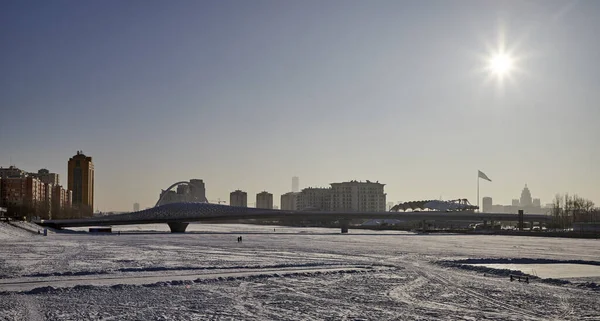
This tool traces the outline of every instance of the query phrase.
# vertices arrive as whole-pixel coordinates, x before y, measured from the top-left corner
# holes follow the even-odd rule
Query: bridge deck
[[[518,221],[518,214],[492,213],[479,213],[466,211],[450,212],[431,211],[415,212],[351,212],[347,211],[333,212],[311,211],[293,211],[275,210],[228,206],[226,205],[202,203],[172,203],[141,211],[115,215],[82,219],[54,220],[47,220],[41,221],[37,224],[58,228],[92,226],[164,223],[228,220],[259,219],[298,219],[328,221],[333,221],[357,219],[394,219],[408,221],[432,220],[439,221]],[[546,222],[551,220],[551,216],[536,214],[524,214],[524,221]]]

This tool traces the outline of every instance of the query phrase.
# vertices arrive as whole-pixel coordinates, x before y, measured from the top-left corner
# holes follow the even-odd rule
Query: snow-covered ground
[[[562,260],[600,261],[600,240],[590,240],[482,235],[423,235],[399,232],[353,230],[342,236],[337,229],[297,228],[267,226],[191,224],[186,234],[169,234],[166,224],[115,227],[121,234],[90,234],[81,229],[65,233],[53,233],[45,237],[2,224],[0,231],[0,320],[321,320],[368,320],[385,319],[420,320],[600,320],[600,292],[574,285],[553,285],[534,280],[529,284],[509,281],[506,277],[441,266],[434,262],[472,258],[536,258]],[[243,237],[242,244],[235,241],[239,235]]]

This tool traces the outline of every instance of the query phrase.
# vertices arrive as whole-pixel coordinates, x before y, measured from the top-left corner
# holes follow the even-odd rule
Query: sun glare
[[[490,71],[499,77],[503,77],[509,74],[513,67],[513,59],[507,54],[503,53],[499,53],[494,55],[490,58],[488,67]]]

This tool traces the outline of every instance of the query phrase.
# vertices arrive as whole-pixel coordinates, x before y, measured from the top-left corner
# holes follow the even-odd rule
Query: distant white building
[[[297,176],[293,176],[295,177],[292,177],[292,192],[296,193],[300,191],[299,188],[299,178]]]
[[[482,212],[487,213],[488,213],[492,212],[493,202],[492,198],[490,197],[483,197],[482,202]]]
[[[284,210],[296,210],[298,209],[297,202],[299,193],[291,192],[289,192],[282,195],[281,196],[281,209]]]
[[[140,210],[140,204],[138,203],[134,203],[133,206],[133,211],[136,212]]]

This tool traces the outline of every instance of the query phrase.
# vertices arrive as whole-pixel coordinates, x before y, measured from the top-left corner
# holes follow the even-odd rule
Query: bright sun
[[[488,67],[490,71],[499,77],[505,76],[509,74],[513,67],[513,59],[507,54],[503,53],[499,53],[494,55],[490,58]]]

